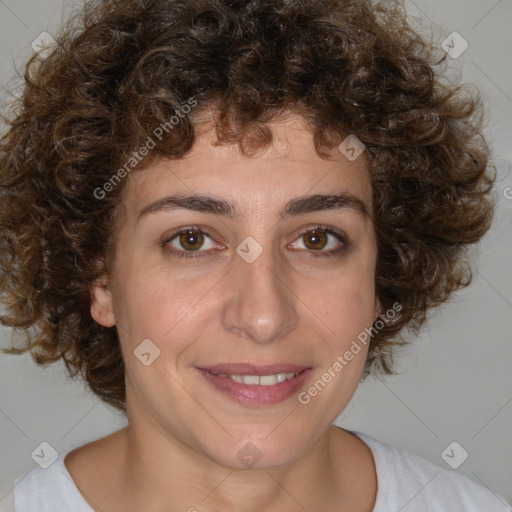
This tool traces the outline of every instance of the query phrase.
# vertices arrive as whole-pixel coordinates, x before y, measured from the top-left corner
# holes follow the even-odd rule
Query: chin
[[[231,436],[227,435],[213,443],[210,437],[202,448],[203,453],[216,463],[225,467],[238,470],[245,469],[270,469],[290,464],[301,457],[303,453],[315,439],[308,439],[298,432],[294,434],[284,429],[280,432],[275,425],[271,427],[243,428],[236,432],[230,430]]]

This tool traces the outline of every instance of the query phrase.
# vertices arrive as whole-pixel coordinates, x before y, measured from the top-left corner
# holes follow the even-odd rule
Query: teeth
[[[249,385],[258,385],[260,382],[260,377],[258,376],[248,375],[244,375],[246,376],[242,376],[243,380],[243,383]]]
[[[254,375],[227,375],[234,381],[248,385],[257,385],[270,386],[291,379],[299,374],[301,372],[292,372],[290,373],[282,373],[271,375],[258,376]],[[219,376],[223,376],[226,374],[219,374]]]

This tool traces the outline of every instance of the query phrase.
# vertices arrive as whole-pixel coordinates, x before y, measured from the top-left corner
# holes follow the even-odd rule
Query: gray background
[[[473,254],[475,268],[473,284],[453,296],[452,300],[432,316],[430,325],[396,363],[401,375],[390,378],[372,379],[361,385],[353,400],[337,421],[339,425],[371,435],[385,442],[398,445],[415,452],[443,467],[450,469],[441,457],[442,450],[456,440],[470,455],[456,470],[512,501],[512,373],[510,369],[512,358],[512,274],[510,270],[512,259],[512,93],[511,36],[512,2],[508,0],[406,0],[408,8],[433,35],[439,44],[454,31],[460,33],[470,46],[459,58],[449,59],[451,75],[460,74],[463,81],[473,84],[480,90],[487,109],[487,134],[494,151],[494,161],[500,178],[495,191],[499,200],[494,227]],[[37,466],[29,454],[43,441],[47,441],[60,453],[107,434],[125,425],[122,417],[102,404],[82,387],[82,383],[70,381],[60,363],[46,369],[36,366],[28,355],[14,356],[0,354],[0,507],[9,508],[14,478]],[[13,62],[19,66],[32,53],[31,42],[43,31],[52,32],[74,3],[62,0],[0,0],[0,94],[14,87]],[[0,328],[0,344],[5,347],[10,344],[10,331]]]

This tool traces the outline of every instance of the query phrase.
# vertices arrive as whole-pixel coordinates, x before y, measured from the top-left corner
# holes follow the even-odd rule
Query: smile
[[[213,372],[209,372],[223,378],[230,378],[238,383],[249,385],[253,385],[270,386],[292,379],[297,376],[298,376],[300,372],[282,373],[267,375],[257,376],[259,375],[240,375],[221,373],[216,374]]]
[[[208,384],[209,388],[213,390],[218,395],[247,406],[265,406],[279,403],[288,399],[298,393],[312,372],[312,368],[304,366],[287,364],[258,366],[243,364],[226,364],[204,368],[197,368]]]

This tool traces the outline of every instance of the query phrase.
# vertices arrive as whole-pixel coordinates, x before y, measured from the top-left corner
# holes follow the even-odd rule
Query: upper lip
[[[259,376],[266,375],[272,375],[282,373],[296,373],[312,367],[306,365],[292,364],[274,364],[257,366],[252,364],[242,363],[227,363],[208,366],[202,366],[198,368],[204,370],[214,373],[221,373],[235,375],[255,375]]]

